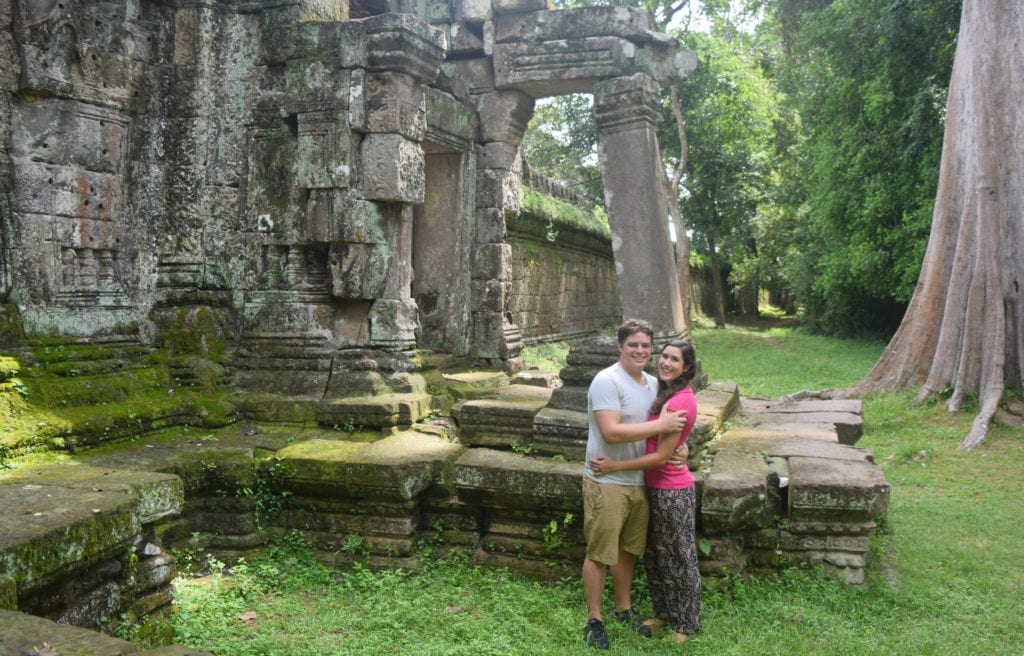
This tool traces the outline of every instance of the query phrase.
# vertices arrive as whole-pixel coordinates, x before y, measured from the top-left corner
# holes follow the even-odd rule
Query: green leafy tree
[[[713,16],[712,29],[707,33],[691,33],[683,36],[684,44],[698,54],[698,69],[681,85],[679,93],[682,113],[686,118],[686,130],[689,153],[681,200],[683,217],[692,234],[692,249],[709,263],[712,276],[713,312],[717,325],[725,324],[726,279],[721,271],[743,262],[757,262],[759,209],[769,203],[774,185],[775,149],[775,127],[779,120],[777,97],[770,79],[765,76],[754,36],[719,16]],[[756,312],[757,265],[747,266],[746,278],[732,281],[755,290],[752,311]],[[669,157],[674,155],[666,148]]]
[[[804,131],[798,166],[803,203],[799,220],[791,226],[786,264],[787,275],[812,327],[831,333],[894,329],[914,289],[926,243],[938,175],[945,101],[959,16],[960,0],[911,1],[907,0],[783,0],[773,7],[786,53],[779,63],[778,79],[792,110],[800,116]]]

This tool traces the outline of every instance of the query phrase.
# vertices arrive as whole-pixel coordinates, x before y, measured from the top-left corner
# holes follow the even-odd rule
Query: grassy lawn
[[[979,449],[964,453],[955,447],[968,429],[972,414],[949,415],[942,402],[911,408],[911,393],[864,399],[865,434],[859,445],[871,449],[893,488],[889,512],[873,547],[873,560],[867,584],[852,587],[797,568],[768,579],[706,580],[703,631],[682,647],[640,637],[609,626],[613,654],[833,654],[837,655],[1024,654],[1024,529],[1021,484],[1024,479],[1024,438],[1020,431],[997,425]],[[458,554],[435,561],[422,573],[350,571],[334,574],[315,564],[302,544],[292,540],[228,576],[180,581],[174,624],[178,642],[226,656],[257,654],[323,654],[552,655],[593,653],[580,640],[585,610],[578,580],[541,585],[504,572],[480,570]],[[698,329],[693,333],[697,352],[713,381],[737,381],[744,396],[778,396],[800,390],[840,387],[855,383],[869,370],[884,348],[883,343],[828,339],[786,329],[731,328],[726,330]],[[643,612],[650,611],[642,578],[634,600]]]

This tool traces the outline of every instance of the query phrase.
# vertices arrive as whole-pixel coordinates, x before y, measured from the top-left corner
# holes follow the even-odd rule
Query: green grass
[[[811,334],[787,326],[756,328],[734,326],[727,329],[694,328],[692,335],[695,350],[704,370],[712,381],[738,382],[742,395],[776,397],[803,390],[817,390],[846,387],[858,382],[878,360],[886,344],[878,340],[840,339]]]
[[[859,445],[871,449],[893,489],[883,528],[874,540],[872,564],[865,585],[852,587],[799,568],[771,578],[706,580],[703,631],[682,647],[643,638],[609,625],[613,654],[632,655],[683,653],[708,656],[790,654],[839,655],[1024,654],[1024,614],[1020,613],[1024,579],[1024,502],[1020,490],[1024,461],[1024,438],[1019,430],[996,425],[980,448],[966,453],[955,448],[971,423],[972,413],[949,414],[942,403],[912,407],[913,393],[877,395],[864,400],[865,434]],[[510,574],[474,568],[465,554],[452,554],[416,574],[355,569],[333,574],[316,564],[295,539],[235,574],[202,583],[181,580],[173,619],[179,642],[220,655],[323,654],[552,655],[593,653],[580,640],[585,609],[577,580],[541,585]],[[737,381],[744,394],[779,395],[799,390],[847,386],[871,369],[884,344],[830,339],[797,333],[793,330],[696,330],[693,339],[711,379]],[[634,602],[645,613],[651,609],[640,577]]]

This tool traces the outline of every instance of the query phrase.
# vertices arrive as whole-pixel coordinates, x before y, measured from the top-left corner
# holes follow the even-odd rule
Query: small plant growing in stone
[[[514,452],[523,455],[529,455],[534,452],[535,448],[532,444],[524,444],[514,443],[510,446]]]
[[[571,513],[566,513],[560,524],[557,519],[553,519],[542,529],[543,551],[546,555],[557,555],[570,545],[567,534],[567,530],[574,520],[574,515]],[[556,563],[548,562],[552,566]]]
[[[353,556],[364,556],[369,555],[365,545],[365,541],[364,536],[354,533],[349,535],[343,543],[339,546],[339,550]]]

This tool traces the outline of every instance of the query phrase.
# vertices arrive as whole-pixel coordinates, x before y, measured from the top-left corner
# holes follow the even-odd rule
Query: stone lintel
[[[784,399],[773,399],[745,397],[742,401],[742,410],[747,413],[800,413],[811,412],[848,413],[863,415],[863,402],[858,399],[840,399],[797,401],[791,401]]]
[[[628,40],[613,36],[600,36],[536,42],[515,42],[495,45],[493,57],[496,88],[502,89],[517,89],[535,98],[572,93],[590,92],[595,86],[594,81],[628,74],[648,72],[638,66],[637,46]]]
[[[451,95],[429,87],[426,91],[426,139],[432,143],[452,151],[465,152],[471,149],[477,134],[479,121],[474,108],[465,103],[461,102]]]
[[[715,448],[760,453],[770,456],[783,458],[808,457],[845,461],[871,463],[873,459],[870,451],[852,446],[840,444],[836,440],[819,439],[783,432],[768,431],[761,428],[752,429],[738,428],[727,431],[715,443]]]
[[[655,31],[651,14],[648,10],[634,7],[593,6],[542,12],[533,12],[499,16],[494,19],[495,43],[548,41],[564,39],[606,36],[620,37],[637,44],[651,44],[661,46],[675,46],[675,41],[669,35]]]

